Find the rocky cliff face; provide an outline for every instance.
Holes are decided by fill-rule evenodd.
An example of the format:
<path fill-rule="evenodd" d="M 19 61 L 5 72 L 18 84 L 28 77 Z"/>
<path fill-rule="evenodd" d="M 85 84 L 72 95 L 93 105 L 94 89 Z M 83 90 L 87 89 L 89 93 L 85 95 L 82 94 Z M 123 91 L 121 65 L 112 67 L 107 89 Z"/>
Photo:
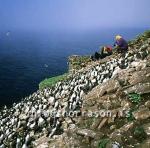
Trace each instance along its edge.
<path fill-rule="evenodd" d="M 145 33 L 129 43 L 129 50 L 125 55 L 115 54 L 100 61 L 92 62 L 89 61 L 81 64 L 80 68 L 74 68 L 75 72 L 70 74 L 67 80 L 58 83 L 53 87 L 38 91 L 26 98 L 21 102 L 17 104 L 13 104 L 12 108 L 8 109 L 5 107 L 0 113 L 0 123 L 1 127 L 0 134 L 0 147 L 40 147 L 38 148 L 56 147 L 60 148 L 64 147 L 68 148 L 72 147 L 91 148 L 97 147 L 102 148 L 118 148 L 122 147 L 126 148 L 130 147 L 149 148 L 150 144 L 150 32 Z"/>

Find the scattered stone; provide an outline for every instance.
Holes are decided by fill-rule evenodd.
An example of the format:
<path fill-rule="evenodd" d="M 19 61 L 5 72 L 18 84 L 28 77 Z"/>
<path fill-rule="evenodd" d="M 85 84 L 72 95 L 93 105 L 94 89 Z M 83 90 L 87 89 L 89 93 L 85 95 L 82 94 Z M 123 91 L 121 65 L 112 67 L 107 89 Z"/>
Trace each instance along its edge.
<path fill-rule="evenodd" d="M 142 120 L 146 119 L 150 117 L 150 110 L 147 108 L 142 108 L 138 110 L 133 112 L 134 113 L 132 113 L 135 119 L 138 120 Z"/>
<path fill-rule="evenodd" d="M 88 137 L 93 138 L 95 138 L 96 134 L 94 131 L 86 129 L 77 129 L 77 132 L 75 132 L 79 135 Z"/>

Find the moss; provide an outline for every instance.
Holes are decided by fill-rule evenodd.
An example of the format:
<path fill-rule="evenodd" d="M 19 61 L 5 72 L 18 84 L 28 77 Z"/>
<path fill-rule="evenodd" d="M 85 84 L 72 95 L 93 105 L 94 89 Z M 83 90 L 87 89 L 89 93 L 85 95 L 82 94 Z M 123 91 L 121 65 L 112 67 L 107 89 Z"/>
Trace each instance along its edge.
<path fill-rule="evenodd" d="M 68 73 L 65 73 L 65 74 L 53 77 L 49 78 L 46 79 L 41 82 L 40 81 L 39 88 L 39 89 L 43 89 L 47 87 L 51 87 L 55 85 L 57 82 L 62 81 L 66 79 L 67 79 L 67 77 Z"/>

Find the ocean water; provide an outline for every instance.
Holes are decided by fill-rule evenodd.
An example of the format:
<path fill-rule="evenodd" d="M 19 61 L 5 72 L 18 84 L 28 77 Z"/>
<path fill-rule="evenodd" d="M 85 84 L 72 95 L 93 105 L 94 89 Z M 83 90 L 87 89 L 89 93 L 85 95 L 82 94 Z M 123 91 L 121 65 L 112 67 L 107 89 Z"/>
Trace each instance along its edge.
<path fill-rule="evenodd" d="M 43 79 L 54 76 L 62 74 L 67 71 L 68 67 L 67 63 L 67 59 L 69 55 L 76 54 L 84 55 L 93 54 L 97 50 L 99 50 L 99 47 L 103 45 L 113 45 L 114 37 L 118 33 L 124 36 L 128 40 L 133 38 L 137 35 L 145 30 L 145 28 L 139 29 L 126 29 L 117 29 L 97 30 L 80 32 L 44 32 L 22 31 L 10 31 L 10 33 L 3 31 L 0 32 L 0 106 L 6 105 L 10 106 L 13 102 L 17 102 L 26 96 L 32 93 L 38 89 L 38 85 Z"/>

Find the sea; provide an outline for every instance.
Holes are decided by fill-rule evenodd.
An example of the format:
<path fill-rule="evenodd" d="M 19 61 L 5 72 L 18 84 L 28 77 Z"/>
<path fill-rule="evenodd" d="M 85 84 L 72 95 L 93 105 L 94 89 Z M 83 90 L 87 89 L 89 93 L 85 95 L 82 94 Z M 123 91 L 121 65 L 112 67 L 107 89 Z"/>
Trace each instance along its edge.
<path fill-rule="evenodd" d="M 20 100 L 38 90 L 39 84 L 43 79 L 63 74 L 68 71 L 68 56 L 73 55 L 92 55 L 95 51 L 99 51 L 100 47 L 104 45 L 113 45 L 114 41 L 114 37 L 116 34 L 120 34 L 127 40 L 133 39 L 148 28 L 118 28 L 116 29 L 106 29 L 94 30 L 86 31 L 88 30 L 80 31 L 33 31 L 11 30 L 6 31 L 2 30 L 0 32 L 0 107 L 5 105 L 10 106 L 15 102 L 19 102 Z"/>

